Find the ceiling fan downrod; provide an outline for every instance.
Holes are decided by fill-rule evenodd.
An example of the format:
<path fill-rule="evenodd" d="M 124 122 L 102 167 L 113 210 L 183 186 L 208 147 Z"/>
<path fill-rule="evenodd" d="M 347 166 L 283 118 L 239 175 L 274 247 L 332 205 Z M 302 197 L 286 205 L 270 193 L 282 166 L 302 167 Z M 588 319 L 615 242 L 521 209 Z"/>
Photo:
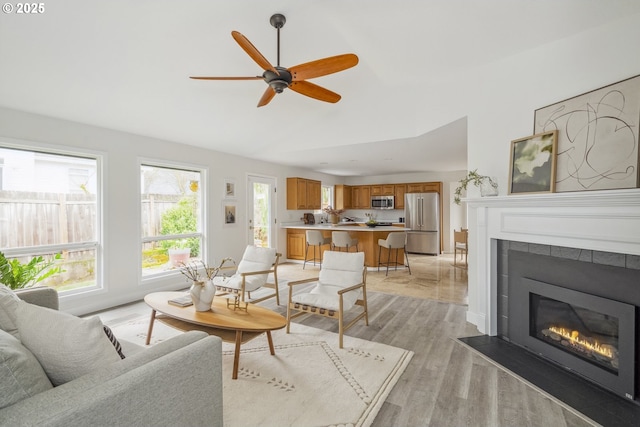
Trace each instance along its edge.
<path fill-rule="evenodd" d="M 277 67 L 280 67 L 280 30 L 284 25 L 286 23 L 286 19 L 284 15 L 280 14 L 273 14 L 270 19 L 270 24 L 277 29 Z"/>

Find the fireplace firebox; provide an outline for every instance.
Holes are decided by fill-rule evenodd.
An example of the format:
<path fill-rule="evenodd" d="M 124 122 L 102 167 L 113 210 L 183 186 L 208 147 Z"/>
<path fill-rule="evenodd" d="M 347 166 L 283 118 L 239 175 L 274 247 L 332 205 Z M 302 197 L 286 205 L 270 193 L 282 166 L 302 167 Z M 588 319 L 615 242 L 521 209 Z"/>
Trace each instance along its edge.
<path fill-rule="evenodd" d="M 511 340 L 552 361 L 628 399 L 633 399 L 635 394 L 635 328 L 636 306 L 526 278 L 521 278 L 520 283 L 523 293 L 527 296 L 528 304 L 521 314 L 523 327 L 518 330 L 511 336 Z"/>
<path fill-rule="evenodd" d="M 530 305 L 529 309 L 530 319 L 530 336 L 538 339 L 547 344 L 567 352 L 614 374 L 619 375 L 619 318 L 570 303 L 542 296 L 534 293 L 530 293 Z"/>

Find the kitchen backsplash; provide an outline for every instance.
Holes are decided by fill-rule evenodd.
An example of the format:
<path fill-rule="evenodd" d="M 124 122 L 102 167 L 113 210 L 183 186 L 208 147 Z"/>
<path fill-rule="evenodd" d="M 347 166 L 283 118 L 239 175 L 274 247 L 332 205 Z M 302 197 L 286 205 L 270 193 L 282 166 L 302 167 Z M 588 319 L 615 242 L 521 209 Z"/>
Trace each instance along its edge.
<path fill-rule="evenodd" d="M 346 217 L 354 219 L 357 222 L 365 222 L 369 219 L 367 215 L 370 214 L 378 221 L 398 223 L 400 218 L 405 216 L 404 209 L 382 210 L 375 210 L 369 209 L 365 210 L 349 209 L 340 215 L 341 216 L 341 220 Z M 316 223 L 320 223 L 321 218 L 327 219 L 327 214 L 315 214 Z"/>

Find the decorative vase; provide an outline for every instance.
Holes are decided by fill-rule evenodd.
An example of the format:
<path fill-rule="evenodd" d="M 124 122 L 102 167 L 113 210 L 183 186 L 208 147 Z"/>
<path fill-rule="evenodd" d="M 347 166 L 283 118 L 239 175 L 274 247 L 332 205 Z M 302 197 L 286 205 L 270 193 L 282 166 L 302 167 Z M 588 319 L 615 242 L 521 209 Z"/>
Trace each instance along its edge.
<path fill-rule="evenodd" d="M 480 192 L 482 197 L 491 196 L 498 196 L 498 184 L 494 179 L 490 178 L 486 178 L 482 180 L 480 187 Z"/>
<path fill-rule="evenodd" d="M 339 221 L 339 215 L 331 214 L 329 217 L 331 224 L 337 224 Z"/>
<path fill-rule="evenodd" d="M 205 282 L 201 281 L 194 281 L 190 289 L 190 294 L 196 311 L 209 311 L 216 291 L 215 285 L 210 280 Z"/>

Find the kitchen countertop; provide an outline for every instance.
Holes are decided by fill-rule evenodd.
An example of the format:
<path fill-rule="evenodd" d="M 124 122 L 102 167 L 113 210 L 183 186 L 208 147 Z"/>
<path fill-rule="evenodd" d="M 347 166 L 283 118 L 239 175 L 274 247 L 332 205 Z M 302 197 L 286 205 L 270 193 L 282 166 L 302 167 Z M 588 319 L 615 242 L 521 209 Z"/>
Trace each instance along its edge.
<path fill-rule="evenodd" d="M 345 225 L 345 223 L 333 224 L 324 223 L 326 224 L 311 224 L 281 225 L 280 228 L 291 229 L 306 229 L 329 230 L 352 231 L 364 232 L 385 231 L 391 231 L 396 232 L 405 231 L 409 231 L 410 229 L 404 227 L 394 226 L 380 226 L 372 227 L 357 225 Z"/>

